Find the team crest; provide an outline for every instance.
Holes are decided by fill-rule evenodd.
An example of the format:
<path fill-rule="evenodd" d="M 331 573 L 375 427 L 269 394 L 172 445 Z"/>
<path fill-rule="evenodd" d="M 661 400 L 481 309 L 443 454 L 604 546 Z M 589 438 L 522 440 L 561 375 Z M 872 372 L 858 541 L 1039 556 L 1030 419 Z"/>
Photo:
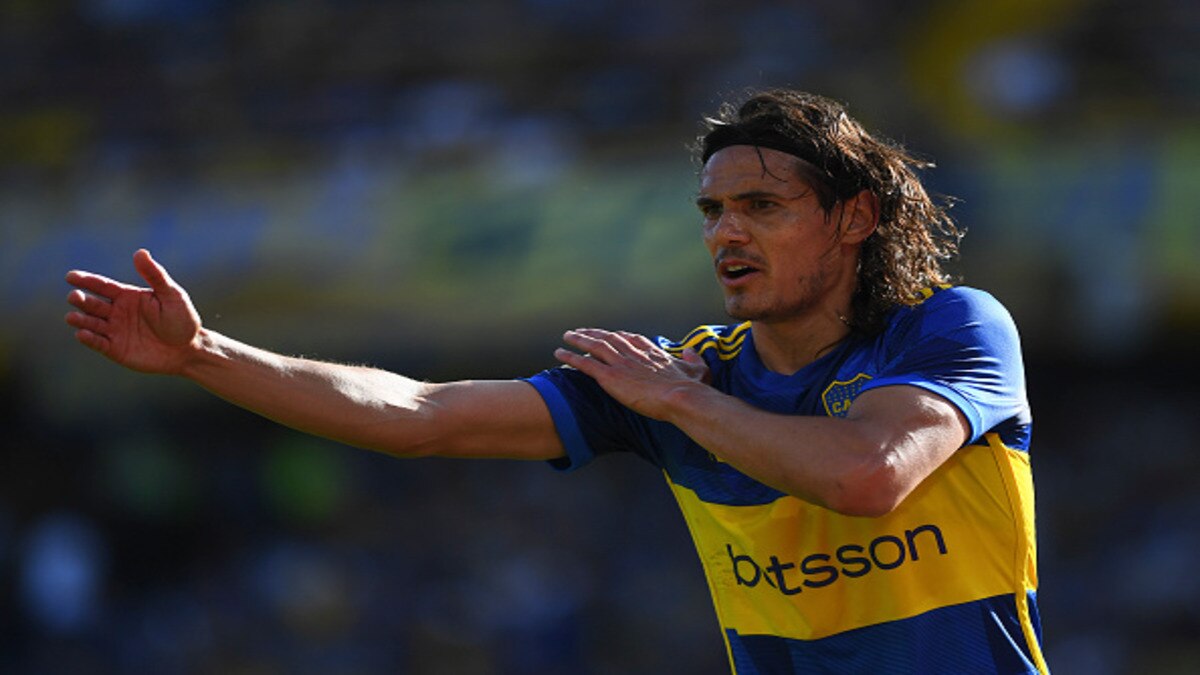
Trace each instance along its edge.
<path fill-rule="evenodd" d="M 863 372 L 848 381 L 833 381 L 822 394 L 822 402 L 828 416 L 835 417 L 845 417 L 851 404 L 861 391 L 865 383 L 872 378 Z"/>

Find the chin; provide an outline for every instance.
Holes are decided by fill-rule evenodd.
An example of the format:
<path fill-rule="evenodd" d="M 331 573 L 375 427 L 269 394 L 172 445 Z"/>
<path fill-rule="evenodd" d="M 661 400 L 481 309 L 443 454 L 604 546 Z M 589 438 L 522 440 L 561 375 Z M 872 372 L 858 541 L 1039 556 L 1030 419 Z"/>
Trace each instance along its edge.
<path fill-rule="evenodd" d="M 777 321 L 787 321 L 803 315 L 812 310 L 812 305 L 807 304 L 785 305 L 778 305 L 756 306 L 749 303 L 740 302 L 731 299 L 726 301 L 725 306 L 726 313 L 730 318 L 740 322 L 751 321 L 766 323 Z"/>
<path fill-rule="evenodd" d="M 756 310 L 752 307 L 747 307 L 744 303 L 726 301 L 725 306 L 726 314 L 732 319 L 739 321 L 751 321 L 763 319 L 768 314 L 761 310 Z"/>
<path fill-rule="evenodd" d="M 736 321 L 768 321 L 788 318 L 792 313 L 792 306 L 779 302 L 777 298 L 756 297 L 745 294 L 733 294 L 725 297 L 724 308 L 727 315 Z"/>

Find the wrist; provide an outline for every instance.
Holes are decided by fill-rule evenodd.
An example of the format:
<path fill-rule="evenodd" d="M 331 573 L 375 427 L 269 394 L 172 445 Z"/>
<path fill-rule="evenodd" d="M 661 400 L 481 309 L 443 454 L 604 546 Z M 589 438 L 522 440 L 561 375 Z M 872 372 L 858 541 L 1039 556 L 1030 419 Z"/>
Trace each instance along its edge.
<path fill-rule="evenodd" d="M 176 374 L 190 380 L 199 381 L 203 380 L 203 374 L 208 368 L 226 361 L 230 358 L 231 352 L 229 338 L 208 329 L 201 327 L 185 349 L 178 369 Z"/>
<path fill-rule="evenodd" d="M 725 395 L 704 382 L 687 382 L 673 388 L 664 399 L 664 409 L 663 420 L 681 428 L 698 418 L 702 419 L 706 417 L 706 411 L 710 410 L 715 402 Z"/>

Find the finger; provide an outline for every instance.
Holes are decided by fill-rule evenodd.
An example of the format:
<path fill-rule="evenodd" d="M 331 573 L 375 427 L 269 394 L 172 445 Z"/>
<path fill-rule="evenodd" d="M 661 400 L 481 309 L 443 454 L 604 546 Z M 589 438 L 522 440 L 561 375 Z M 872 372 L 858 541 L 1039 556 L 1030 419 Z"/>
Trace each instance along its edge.
<path fill-rule="evenodd" d="M 96 317 L 78 312 L 71 312 L 66 315 L 66 323 L 77 329 L 73 335 L 77 341 L 87 347 L 107 357 L 111 357 L 112 342 L 108 334 L 108 326 L 107 322 Z"/>
<path fill-rule="evenodd" d="M 71 312 L 66 315 L 65 320 L 67 324 L 77 329 L 86 331 L 100 335 L 104 335 L 107 331 L 107 321 L 92 315 L 79 312 Z"/>
<path fill-rule="evenodd" d="M 631 349 L 640 356 L 644 358 L 660 364 L 669 363 L 674 358 L 668 353 L 654 340 L 645 335 L 622 330 L 618 334 L 629 344 Z"/>
<path fill-rule="evenodd" d="M 658 368 L 668 365 L 675 359 L 648 337 L 644 335 L 627 331 L 617 331 L 613 336 L 615 348 L 625 356 L 636 361 Z"/>
<path fill-rule="evenodd" d="M 645 352 L 634 347 L 619 335 L 613 332 L 599 329 L 589 329 L 586 334 L 576 335 L 576 342 L 570 344 L 594 358 L 608 365 L 613 365 L 623 360 L 645 362 L 649 360 Z"/>
<path fill-rule="evenodd" d="M 84 328 L 76 330 L 74 335 L 75 339 L 86 347 L 103 354 L 107 354 L 111 344 L 108 338 L 101 334 Z"/>
<path fill-rule="evenodd" d="M 134 253 L 134 267 L 154 292 L 160 294 L 166 292 L 178 292 L 180 288 L 162 265 L 155 261 L 147 249 L 140 249 Z"/>
<path fill-rule="evenodd" d="M 603 366 L 601 362 L 595 359 L 590 358 L 586 355 L 577 353 L 564 348 L 557 348 L 554 353 L 555 358 L 562 363 L 572 367 L 590 376 L 595 377 L 597 373 L 597 369 Z"/>
<path fill-rule="evenodd" d="M 564 342 L 582 351 L 602 359 L 611 359 L 620 356 L 617 351 L 610 342 L 614 337 L 610 332 L 597 329 L 578 329 L 565 332 L 563 338 Z"/>
<path fill-rule="evenodd" d="M 596 328 L 577 328 L 567 332 L 578 335 L 585 336 L 592 339 L 601 340 L 606 340 L 616 334 L 608 330 Z"/>
<path fill-rule="evenodd" d="M 111 302 L 98 296 L 86 293 L 80 290 L 73 290 L 68 294 L 67 299 L 68 303 L 76 307 L 85 313 L 106 319 L 111 315 L 112 307 Z"/>
<path fill-rule="evenodd" d="M 576 352 L 563 348 L 556 348 L 554 352 L 554 357 L 561 362 L 570 365 L 575 365 L 576 362 L 584 357 Z"/>
<path fill-rule="evenodd" d="M 629 338 L 642 337 L 634 333 L 623 331 L 614 331 L 592 328 L 578 329 L 574 332 L 584 335 L 607 345 L 612 349 L 614 353 L 629 357 L 635 357 L 644 358 L 648 350 L 647 346 L 653 349 L 653 345 L 635 344 Z"/>
<path fill-rule="evenodd" d="M 632 345 L 640 349 L 658 349 L 657 345 L 649 338 L 645 335 L 628 331 L 618 331 L 617 334 L 627 342 Z"/>
<path fill-rule="evenodd" d="M 107 277 L 79 270 L 72 270 L 66 274 L 66 281 L 75 287 L 96 295 L 111 299 L 123 292 L 138 290 L 138 287 L 116 281 Z"/>

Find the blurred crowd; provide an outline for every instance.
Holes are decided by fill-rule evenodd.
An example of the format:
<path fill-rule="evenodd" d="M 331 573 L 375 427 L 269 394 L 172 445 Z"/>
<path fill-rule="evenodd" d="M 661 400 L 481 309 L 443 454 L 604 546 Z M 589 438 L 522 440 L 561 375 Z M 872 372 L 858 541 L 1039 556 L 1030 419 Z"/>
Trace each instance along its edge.
<path fill-rule="evenodd" d="M 959 270 L 969 283 L 993 290 L 1013 311 L 1024 334 L 1034 411 L 1043 619 L 1049 661 L 1058 673 L 1173 675 L 1200 671 L 1200 449 L 1199 391 L 1200 247 L 1200 6 L 1189 0 L 772 1 L 516 0 L 0 0 L 0 410 L 6 466 L 0 474 L 0 673 L 720 673 L 729 670 L 699 564 L 661 476 L 632 458 L 611 458 L 575 475 L 511 462 L 399 461 L 290 433 L 178 383 L 122 373 L 70 343 L 61 273 L 77 266 L 128 279 L 130 251 L 148 245 L 188 286 L 210 325 L 266 347 L 389 366 L 419 377 L 521 376 L 549 366 L 556 334 L 580 322 L 674 335 L 721 318 L 689 205 L 696 171 L 687 154 L 700 117 L 747 86 L 794 85 L 846 100 L 855 116 L 939 164 L 926 178 L 932 188 L 960 199 L 953 212 L 969 232 Z"/>

